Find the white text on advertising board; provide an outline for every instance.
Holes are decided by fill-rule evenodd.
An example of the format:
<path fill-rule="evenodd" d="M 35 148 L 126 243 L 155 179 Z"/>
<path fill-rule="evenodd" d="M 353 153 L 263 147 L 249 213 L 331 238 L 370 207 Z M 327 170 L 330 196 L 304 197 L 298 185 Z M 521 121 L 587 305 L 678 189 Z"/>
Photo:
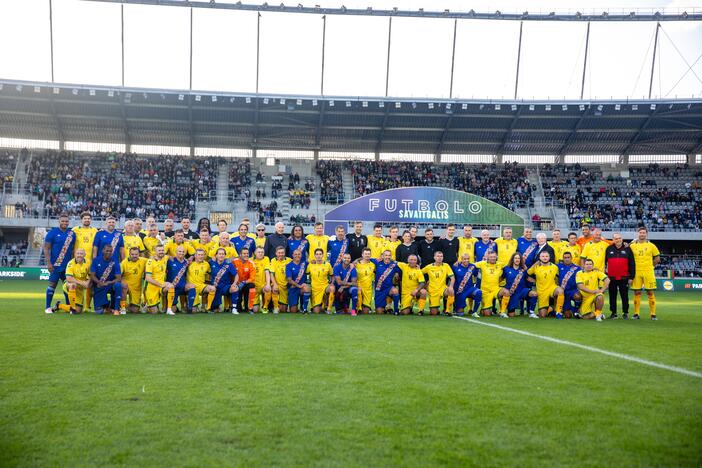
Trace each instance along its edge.
<path fill-rule="evenodd" d="M 447 200 L 438 200 L 433 203 L 427 200 L 417 200 L 405 199 L 399 200 L 399 205 L 397 199 L 383 199 L 381 204 L 381 198 L 368 198 L 369 205 L 368 208 L 369 212 L 379 211 L 383 211 L 387 213 L 393 213 L 397 211 L 399 218 L 408 219 L 444 220 L 449 219 L 450 214 L 464 214 L 466 209 L 472 214 L 479 214 L 482 210 L 482 206 L 480 202 L 476 201 L 472 201 L 464 208 L 458 200 L 453 201 L 453 206 Z"/>

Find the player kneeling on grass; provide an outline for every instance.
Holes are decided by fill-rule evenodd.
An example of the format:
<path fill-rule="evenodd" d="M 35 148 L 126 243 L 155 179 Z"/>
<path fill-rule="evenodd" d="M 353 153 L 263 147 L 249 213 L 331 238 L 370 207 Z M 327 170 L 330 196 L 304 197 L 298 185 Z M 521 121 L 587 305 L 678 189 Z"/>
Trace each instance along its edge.
<path fill-rule="evenodd" d="M 476 267 L 480 270 L 480 287 L 482 294 L 482 300 L 481 307 L 483 315 L 488 316 L 492 315 L 494 308 L 494 302 L 499 296 L 500 288 L 499 284 L 503 273 L 503 265 L 497 262 L 497 254 L 493 249 L 485 253 L 487 259 L 476 263 Z M 473 316 L 478 319 L 479 315 L 474 313 Z"/>
<path fill-rule="evenodd" d="M 282 246 L 277 246 L 275 253 L 276 257 L 270 261 L 271 296 L 274 308 L 272 313 L 286 312 L 288 303 L 287 273 L 287 266 L 292 260 L 286 256 L 286 249 Z"/>
<path fill-rule="evenodd" d="M 206 280 L 207 276 L 210 272 L 210 267 L 209 263 L 205 261 L 205 250 L 202 248 L 197 248 L 195 252 L 194 259 L 188 267 L 185 289 L 188 300 L 188 313 L 193 313 L 202 302 L 202 297 L 204 293 L 215 294 L 215 288 L 206 284 Z"/>
<path fill-rule="evenodd" d="M 564 302 L 564 293 L 563 288 L 559 287 L 556 279 L 560 273 L 558 267 L 551 262 L 551 254 L 545 250 L 539 253 L 538 261 L 528 270 L 528 274 L 534 278 L 536 285 L 538 317 L 531 310 L 529 318 L 547 317 L 549 314 L 549 306 L 551 298 L 555 299 L 555 316 L 558 320 L 563 318 L 562 310 Z"/>
<path fill-rule="evenodd" d="M 507 266 L 503 267 L 503 276 L 505 280 L 505 285 L 498 295 L 501 299 L 500 317 L 505 318 L 514 317 L 516 309 L 520 309 L 520 314 L 523 314 L 525 301 L 528 302 L 528 311 L 534 311 L 536 304 L 536 295 L 532 293 L 528 277 L 526 266 L 523 261 L 523 257 L 521 253 L 515 251 L 510 258 Z"/>
<path fill-rule="evenodd" d="M 375 310 L 376 314 L 384 314 L 388 296 L 390 297 L 394 306 L 394 315 L 399 315 L 400 309 L 399 305 L 400 300 L 398 287 L 394 286 L 394 280 L 401 272 L 397 262 L 392 260 L 391 252 L 388 249 L 382 252 L 382 260 L 371 259 L 371 248 L 364 248 L 362 254 L 364 261 L 367 257 L 375 266 L 375 290 L 374 294 Z"/>
<path fill-rule="evenodd" d="M 564 291 L 564 314 L 566 318 L 570 318 L 576 315 L 579 311 L 582 298 L 577 286 L 576 279 L 577 273 L 581 271 L 581 268 L 572 262 L 572 253 L 567 251 L 562 254 L 562 262 L 557 265 L 559 269 L 559 278 L 560 286 Z"/>
<path fill-rule="evenodd" d="M 140 312 L 142 296 L 142 288 L 144 279 L 144 275 L 148 259 L 140 256 L 140 251 L 138 247 L 133 247 L 129 249 L 129 255 L 127 259 L 123 260 L 121 264 L 122 278 L 122 297 L 120 305 L 120 313 L 127 313 L 127 307 L 130 313 L 136 313 Z"/>
<path fill-rule="evenodd" d="M 314 260 L 307 266 L 307 272 L 310 278 L 311 288 L 311 299 L 312 303 L 311 310 L 313 313 L 318 314 L 322 311 L 325 304 L 327 304 L 326 313 L 331 314 L 334 301 L 335 289 L 334 285 L 329 282 L 333 275 L 333 270 L 331 264 L 324 260 L 324 251 L 320 248 L 314 249 Z"/>
<path fill-rule="evenodd" d="M 122 292 L 121 275 L 121 271 L 119 263 L 113 257 L 113 247 L 109 244 L 105 244 L 102 250 L 102 255 L 95 258 L 92 262 L 90 270 L 90 276 L 94 286 L 93 301 L 96 314 L 107 314 L 120 315 L 119 306 Z"/>
<path fill-rule="evenodd" d="M 85 292 L 90 284 L 90 275 L 89 277 L 90 266 L 85 258 L 86 254 L 84 249 L 80 248 L 75 251 L 75 258 L 68 262 L 66 269 L 66 280 L 63 284 L 64 293 L 68 298 L 68 304 L 57 303 L 54 311 L 62 310 L 74 314 L 81 313 L 83 309 Z"/>
<path fill-rule="evenodd" d="M 215 252 L 215 258 L 209 262 L 210 268 L 211 288 L 208 288 L 208 301 L 207 310 L 211 312 L 217 312 L 224 297 L 229 297 L 232 305 L 232 314 L 238 314 L 236 307 L 239 291 L 237 284 L 237 273 L 235 267 L 227 259 L 228 251 L 224 248 L 218 248 Z"/>
<path fill-rule="evenodd" d="M 185 257 L 185 247 L 179 244 L 175 249 L 175 256 L 170 258 L 167 263 L 167 280 L 173 287 L 166 289 L 167 301 L 167 315 L 175 315 L 174 309 L 177 304 L 178 298 L 186 295 L 186 273 L 188 268 L 189 262 Z"/>
<path fill-rule="evenodd" d="M 257 292 L 255 285 L 255 279 L 256 275 L 255 264 L 250 260 L 249 255 L 250 252 L 248 247 L 242 247 L 240 250 L 240 257 L 232 262 L 237 272 L 238 301 L 233 304 L 233 313 L 235 308 L 244 312 L 254 313 L 252 309 Z"/>
<path fill-rule="evenodd" d="M 349 299 L 351 302 L 351 316 L 357 316 L 356 310 L 358 305 L 358 278 L 356 269 L 351 263 L 351 254 L 345 253 L 342 258 L 342 263 L 334 268 L 334 286 L 336 290 L 336 302 L 342 308 L 341 312 L 345 313 L 348 307 Z M 337 310 L 337 313 L 341 311 Z"/>
<path fill-rule="evenodd" d="M 470 255 L 467 253 L 462 253 L 460 262 L 452 267 L 455 279 L 455 305 L 456 315 L 463 316 L 467 303 L 468 298 L 473 300 L 473 315 L 478 318 L 482 299 L 482 292 L 477 284 L 478 278 L 479 270 L 474 264 L 470 263 Z"/>
<path fill-rule="evenodd" d="M 289 309 L 291 313 L 298 313 L 299 309 L 301 299 L 301 310 L 303 314 L 308 313 L 308 305 L 310 297 L 310 288 L 305 279 L 307 268 L 307 262 L 302 260 L 302 249 L 296 248 L 293 252 L 292 257 L 292 261 L 286 265 L 286 273 L 288 300 Z M 297 229 L 293 227 L 293 232 Z"/>
<path fill-rule="evenodd" d="M 376 275 L 376 264 L 370 258 L 370 249 L 364 248 L 362 251 L 362 257 L 352 262 L 357 272 L 358 290 L 358 308 L 357 312 L 365 314 L 370 313 L 373 299 L 373 281 Z"/>
<path fill-rule="evenodd" d="M 455 279 L 453 271 L 449 265 L 443 263 L 443 252 L 437 250 L 434 254 L 434 262 L 422 268 L 422 272 L 427 280 L 428 284 L 427 289 L 429 300 L 430 315 L 437 315 L 442 302 L 446 299 L 444 312 L 449 315 L 453 314 L 454 296 L 454 283 Z"/>
<path fill-rule="evenodd" d="M 168 258 L 165 255 L 163 245 L 158 245 L 154 247 L 154 254 L 152 258 L 147 261 L 145 272 L 146 287 L 145 292 L 145 297 L 148 313 L 155 314 L 159 312 L 159 306 L 162 301 L 162 297 L 163 293 L 173 289 L 173 285 L 166 281 L 166 274 Z"/>
<path fill-rule="evenodd" d="M 413 303 L 416 301 L 418 309 L 418 315 L 423 315 L 426 304 L 427 292 L 425 288 L 425 280 L 424 275 L 418 265 L 418 257 L 415 255 L 409 255 L 407 263 L 398 262 L 398 266 L 402 273 L 401 282 L 401 314 L 406 315 L 412 313 Z"/>
<path fill-rule="evenodd" d="M 608 288 L 610 280 L 605 273 L 594 269 L 594 262 L 590 259 L 585 259 L 583 266 L 583 270 L 577 273 L 576 278 L 577 285 L 582 295 L 582 302 L 580 310 L 580 315 L 582 319 L 591 319 L 595 318 L 598 321 L 602 321 L 604 317 L 602 310 L 604 306 L 604 293 Z"/>

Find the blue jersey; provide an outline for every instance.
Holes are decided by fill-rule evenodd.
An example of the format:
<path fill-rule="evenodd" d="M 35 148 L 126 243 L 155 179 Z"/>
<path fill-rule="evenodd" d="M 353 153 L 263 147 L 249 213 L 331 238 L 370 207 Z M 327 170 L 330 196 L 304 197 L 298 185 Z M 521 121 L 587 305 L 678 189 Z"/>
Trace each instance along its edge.
<path fill-rule="evenodd" d="M 455 279 L 454 288 L 457 294 L 463 293 L 476 285 L 478 279 L 478 275 L 480 271 L 472 262 L 465 266 L 461 263 L 453 265 L 452 267 Z"/>
<path fill-rule="evenodd" d="M 186 275 L 188 262 L 185 258 L 183 261 L 179 261 L 176 257 L 172 257 L 167 261 L 167 265 L 166 276 L 167 282 L 173 283 L 175 287 L 184 288 L 186 283 Z"/>
<path fill-rule="evenodd" d="M 334 240 L 329 239 L 327 246 L 327 250 L 329 253 L 329 261 L 333 268 L 342 262 L 341 253 L 349 253 L 349 242 L 347 238 L 345 238 L 342 240 L 337 240 L 335 237 Z"/>
<path fill-rule="evenodd" d="M 505 279 L 505 289 L 512 291 L 518 291 L 525 288 L 529 288 L 529 284 L 527 282 L 528 275 L 525 269 L 516 269 L 508 266 L 503 268 L 503 276 Z"/>
<path fill-rule="evenodd" d="M 307 266 L 307 262 L 301 261 L 298 265 L 293 261 L 286 264 L 286 277 L 292 280 L 297 283 L 301 284 L 305 283 L 305 278 Z M 297 288 L 297 286 L 292 285 L 288 285 L 288 288 Z"/>
<path fill-rule="evenodd" d="M 534 239 L 528 240 L 523 237 L 519 237 L 517 240 L 518 244 L 517 250 L 522 254 L 524 258 L 522 260 L 524 264 L 528 267 L 532 266 L 536 259 L 536 253 L 538 245 L 537 241 Z"/>
<path fill-rule="evenodd" d="M 231 285 L 236 274 L 236 270 L 232 263 L 225 261 L 220 264 L 215 260 L 209 260 L 210 270 L 210 284 L 220 289 L 228 289 Z"/>
<path fill-rule="evenodd" d="M 124 243 L 122 233 L 114 229 L 111 233 L 106 230 L 99 230 L 95 236 L 93 246 L 97 248 L 97 257 L 101 256 L 103 247 L 109 244 L 113 246 L 113 258 L 118 262 L 120 261 L 121 249 L 124 248 Z"/>
<path fill-rule="evenodd" d="M 296 250 L 300 250 L 302 254 L 301 259 L 304 263 L 308 258 L 309 248 L 309 242 L 304 238 L 297 240 L 298 239 L 289 238 L 287 241 L 287 256 L 293 259 L 293 252 Z"/>
<path fill-rule="evenodd" d="M 376 290 L 386 290 L 392 288 L 393 284 L 393 279 L 396 274 L 401 273 L 397 262 L 391 261 L 387 264 L 381 260 L 371 259 L 371 261 L 376 265 Z"/>
<path fill-rule="evenodd" d="M 105 260 L 102 255 L 92 260 L 90 270 L 100 281 L 111 281 L 116 279 L 116 275 L 121 275 L 120 263 L 113 258 Z"/>
<path fill-rule="evenodd" d="M 480 240 L 475 243 L 474 252 L 475 250 L 475 262 L 487 260 L 486 254 L 489 252 L 493 252 L 497 253 L 498 247 L 494 241 L 490 240 L 486 243 Z"/>
<path fill-rule="evenodd" d="M 245 239 L 241 239 L 239 235 L 231 239 L 231 243 L 233 244 L 238 255 L 241 256 L 241 251 L 244 247 L 248 248 L 250 258 L 253 258 L 254 251 L 256 247 L 255 246 L 255 240 L 247 236 Z"/>
<path fill-rule="evenodd" d="M 339 264 L 333 268 L 333 272 L 335 277 L 336 284 L 340 286 L 340 284 L 336 280 L 336 276 L 340 277 L 340 280 L 344 282 L 350 282 L 358 276 L 357 272 L 354 266 L 350 265 L 344 269 L 344 264 Z"/>
<path fill-rule="evenodd" d="M 73 257 L 73 251 L 76 238 L 76 234 L 70 229 L 63 231 L 59 228 L 52 228 L 47 234 L 45 238 L 45 243 L 50 244 L 50 259 L 48 259 L 53 266 L 61 271 L 65 270 L 68 263 Z"/>
<path fill-rule="evenodd" d="M 569 265 L 567 266 L 561 262 L 557 264 L 559 271 L 559 286 L 566 291 L 577 291 L 576 276 L 579 271 L 581 271 L 581 268 L 574 264 Z"/>

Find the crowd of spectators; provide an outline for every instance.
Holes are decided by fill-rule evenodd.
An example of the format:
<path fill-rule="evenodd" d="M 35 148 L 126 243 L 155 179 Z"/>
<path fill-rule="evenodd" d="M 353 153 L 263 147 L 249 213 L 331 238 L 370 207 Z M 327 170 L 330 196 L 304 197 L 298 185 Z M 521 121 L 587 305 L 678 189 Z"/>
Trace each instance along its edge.
<path fill-rule="evenodd" d="M 702 277 L 702 256 L 685 254 L 679 255 L 669 255 L 661 254 L 661 262 L 655 268 L 657 275 L 665 275 L 668 271 L 672 272 L 673 277 Z"/>
<path fill-rule="evenodd" d="M 676 230 L 693 230 L 702 228 L 702 171 L 695 171 L 686 166 L 661 166 L 657 164 L 629 168 L 628 177 L 618 174 L 604 177 L 600 168 L 595 166 L 586 167 L 578 164 L 548 166 L 541 169 L 541 176 L 546 198 L 566 208 L 571 219 L 572 227 L 576 228 L 586 222 L 608 230 L 631 229 L 643 224 L 653 231 Z"/>
<path fill-rule="evenodd" d="M 248 158 L 229 159 L 229 181 L 230 201 L 242 200 L 250 197 L 251 193 L 249 189 L 251 185 L 251 166 Z M 261 175 L 260 172 L 257 176 Z"/>
<path fill-rule="evenodd" d="M 327 204 L 340 204 L 344 202 L 344 193 L 342 175 L 343 165 L 339 162 L 319 160 L 316 164 L 316 172 L 321 181 L 319 186 L 320 202 Z"/>
<path fill-rule="evenodd" d="M 311 193 L 305 190 L 297 189 L 289 192 L 289 203 L 291 208 L 309 209 L 311 202 Z"/>
<path fill-rule="evenodd" d="M 17 165 L 18 157 L 18 152 L 11 150 L 0 150 L 0 181 L 4 184 L 8 183 L 10 184 L 13 182 L 14 178 L 15 169 Z M 20 151 L 26 154 L 27 150 L 24 149 Z"/>
<path fill-rule="evenodd" d="M 317 220 L 315 215 L 307 215 L 298 214 L 290 216 L 290 223 L 294 224 L 309 225 L 314 225 Z"/>
<path fill-rule="evenodd" d="M 220 158 L 199 157 L 193 158 L 178 156 L 141 156 L 133 154 L 109 153 L 88 153 L 47 151 L 33 156 L 28 173 L 27 187 L 43 201 L 39 215 L 53 217 L 64 211 L 74 216 L 85 210 L 97 217 L 115 216 L 142 217 L 153 215 L 159 218 L 177 218 L 194 215 L 196 199 L 207 199 L 216 185 L 216 174 Z"/>
<path fill-rule="evenodd" d="M 13 242 L 0 245 L 0 266 L 5 267 L 21 267 L 28 247 L 28 242 L 26 241 Z"/>

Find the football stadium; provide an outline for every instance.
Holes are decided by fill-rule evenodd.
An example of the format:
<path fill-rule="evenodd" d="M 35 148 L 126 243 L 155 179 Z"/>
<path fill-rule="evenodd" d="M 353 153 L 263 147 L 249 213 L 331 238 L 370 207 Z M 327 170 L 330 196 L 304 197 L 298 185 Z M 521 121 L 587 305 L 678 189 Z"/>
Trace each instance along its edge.
<path fill-rule="evenodd" d="M 0 4 L 0 346 L 0 466 L 701 466 L 702 456 L 702 4 L 675 0 L 630 1 L 510 0 L 357 1 L 286 4 L 214 0 L 3 0 Z"/>

